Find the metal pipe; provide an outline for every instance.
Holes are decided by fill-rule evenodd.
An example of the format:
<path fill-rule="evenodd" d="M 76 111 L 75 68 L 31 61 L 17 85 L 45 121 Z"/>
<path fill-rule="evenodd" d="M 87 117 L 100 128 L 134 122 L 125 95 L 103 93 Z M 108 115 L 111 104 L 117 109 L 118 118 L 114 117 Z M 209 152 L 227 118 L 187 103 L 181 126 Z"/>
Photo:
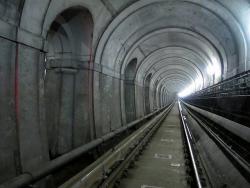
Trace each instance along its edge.
<path fill-rule="evenodd" d="M 193 169 L 195 174 L 195 177 L 197 185 L 198 188 L 202 188 L 202 183 L 201 185 L 200 177 L 198 172 L 198 168 L 197 167 L 195 158 L 193 150 L 190 139 L 192 139 L 189 128 L 188 127 L 186 124 L 184 117 L 182 113 L 182 109 L 179 99 L 178 101 L 179 110 L 180 114 L 182 123 L 184 129 L 185 137 L 187 142 L 190 155 L 192 162 Z"/>
<path fill-rule="evenodd" d="M 164 109 L 168 107 L 166 106 L 150 114 L 149 114 L 142 118 L 134 121 L 118 129 L 90 142 L 71 151 L 51 161 L 46 165 L 41 168 L 34 171 L 26 172 L 18 176 L 11 179 L 0 185 L 0 188 L 20 188 L 26 186 L 43 178 L 47 176 L 57 170 L 57 169 L 62 167 L 66 165 L 70 162 L 87 152 L 91 150 L 105 142 L 111 139 L 117 135 L 137 125 L 145 120 L 150 118 L 156 115 L 164 110 Z"/>
<path fill-rule="evenodd" d="M 215 133 L 202 122 L 198 121 L 196 116 L 195 116 L 196 122 L 197 120 L 204 130 L 205 129 L 209 136 L 211 136 L 213 141 L 214 141 L 220 145 L 225 152 L 231 156 L 231 158 L 235 160 L 236 162 L 244 172 L 242 173 L 244 177 L 250 177 L 250 167 L 246 160 L 240 156 L 237 152 L 233 151 L 230 144 L 229 145 L 222 140 L 224 139 L 222 139 Z M 192 115 L 193 116 L 195 115 L 188 110 Z"/>
<path fill-rule="evenodd" d="M 183 101 L 182 102 L 182 103 L 191 109 L 199 113 L 207 118 L 212 121 L 226 129 L 231 132 L 245 140 L 245 141 L 250 142 L 250 128 L 246 126 L 228 119 L 218 115 L 202 109 L 195 106 L 189 104 Z"/>
<path fill-rule="evenodd" d="M 105 172 L 110 172 L 111 169 L 119 163 L 116 162 L 123 162 L 114 171 L 119 171 L 129 158 L 128 156 L 135 152 L 136 148 L 139 146 L 152 130 L 159 126 L 159 125 L 163 120 L 167 114 L 171 109 L 173 105 L 168 106 L 163 112 L 159 113 L 153 120 L 151 120 L 146 124 L 138 129 L 122 141 L 117 145 L 115 146 L 116 150 L 110 150 L 99 158 L 93 163 L 89 166 L 92 166 L 86 170 L 85 169 L 81 172 L 64 183 L 60 188 L 73 187 L 91 187 L 95 186 L 104 180 L 106 181 L 101 184 L 110 187 L 110 181 L 114 178 L 116 173 L 112 172 L 112 175 L 108 177 L 106 176 Z M 98 185 L 99 187 L 103 186 Z"/>

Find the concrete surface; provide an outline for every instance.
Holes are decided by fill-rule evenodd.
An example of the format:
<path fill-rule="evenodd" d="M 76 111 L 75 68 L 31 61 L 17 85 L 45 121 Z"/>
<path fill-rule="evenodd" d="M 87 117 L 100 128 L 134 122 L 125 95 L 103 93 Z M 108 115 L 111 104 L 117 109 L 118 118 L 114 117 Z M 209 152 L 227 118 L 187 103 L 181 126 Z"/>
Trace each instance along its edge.
<path fill-rule="evenodd" d="M 121 180 L 120 188 L 153 188 L 182 188 L 187 187 L 185 165 L 183 150 L 183 145 L 180 127 L 179 112 L 177 102 L 171 111 L 149 143 L 146 148 L 141 155 L 133 168 L 129 169 L 127 177 L 122 179 Z"/>

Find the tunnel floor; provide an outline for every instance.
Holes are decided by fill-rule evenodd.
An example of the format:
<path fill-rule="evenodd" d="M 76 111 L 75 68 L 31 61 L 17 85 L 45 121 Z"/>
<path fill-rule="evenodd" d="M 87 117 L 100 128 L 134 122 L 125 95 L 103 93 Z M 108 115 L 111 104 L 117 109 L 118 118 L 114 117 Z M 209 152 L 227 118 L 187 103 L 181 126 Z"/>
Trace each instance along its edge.
<path fill-rule="evenodd" d="M 122 179 L 119 187 L 124 188 L 161 188 L 172 187 L 179 188 L 188 187 L 186 180 L 185 159 L 184 161 L 183 145 L 180 121 L 179 117 L 178 104 L 176 103 L 169 114 L 163 122 L 142 154 L 139 158 L 135 163 L 134 167 L 128 171 L 127 177 Z"/>

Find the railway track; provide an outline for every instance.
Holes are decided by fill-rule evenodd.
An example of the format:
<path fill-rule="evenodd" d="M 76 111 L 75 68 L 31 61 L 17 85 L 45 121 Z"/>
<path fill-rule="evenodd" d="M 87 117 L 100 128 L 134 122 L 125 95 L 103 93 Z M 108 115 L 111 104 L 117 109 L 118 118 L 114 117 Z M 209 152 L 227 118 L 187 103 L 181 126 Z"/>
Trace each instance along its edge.
<path fill-rule="evenodd" d="M 85 169 L 59 187 L 61 188 L 100 187 L 102 188 L 107 187 L 132 188 L 136 187 L 145 188 L 187 187 L 230 187 L 229 181 L 224 182 L 223 178 L 219 180 L 215 179 L 215 175 L 211 175 L 214 164 L 210 161 L 209 156 L 214 154 L 205 154 L 206 147 L 213 147 L 214 151 L 219 148 L 218 153 L 222 152 L 225 154 L 223 150 L 211 136 L 212 134 L 218 135 L 218 132 L 212 132 L 216 130 L 207 131 L 204 127 L 209 127 L 209 122 L 190 109 L 179 101 L 172 104 L 166 109 L 130 135 L 114 147 Z M 248 177 L 247 170 L 249 170 L 248 161 L 244 159 L 243 161 L 245 165 L 243 171 L 239 171 L 239 167 L 232 169 L 238 171 L 241 179 L 236 182 L 242 182 L 243 187 L 249 183 L 247 177 Z M 207 145 L 200 142 L 203 137 L 213 144 Z M 227 162 L 234 163 L 231 158 L 223 164 L 228 166 Z M 201 135 L 206 135 L 199 139 L 197 137 Z M 246 158 L 249 155 L 244 152 Z M 219 176 L 224 174 L 216 174 Z M 242 170 L 242 165 L 240 168 Z"/>
<path fill-rule="evenodd" d="M 195 121 L 201 130 L 206 134 L 207 138 L 212 141 L 215 146 L 214 148 L 218 148 L 217 151 L 224 155 L 222 158 L 226 159 L 226 162 L 222 163 L 220 169 L 218 170 L 220 174 L 222 174 L 226 177 L 215 177 L 211 175 L 211 167 L 205 168 L 208 172 L 207 177 L 211 176 L 210 177 L 210 182 L 211 186 L 216 187 L 235 187 L 239 186 L 244 187 L 249 187 L 250 185 L 250 132 L 250 128 L 249 130 L 240 124 L 231 122 L 234 129 L 227 128 L 226 118 L 223 126 L 208 118 L 194 110 L 186 106 L 186 110 L 190 116 L 191 121 Z M 207 163 L 212 162 L 209 158 L 209 156 L 205 156 L 203 159 L 203 163 Z M 242 127 L 244 127 L 245 134 L 249 136 L 249 137 L 245 137 L 241 136 Z M 216 166 L 219 166 L 218 162 L 213 164 Z M 202 149 L 200 149 L 199 153 L 202 153 Z M 217 117 L 215 116 L 212 118 L 217 119 Z M 194 128 L 192 132 L 196 132 Z M 210 153 L 210 157 L 214 155 Z M 211 166 L 211 164 L 207 164 L 207 166 Z M 217 157 L 219 162 L 221 160 Z M 225 166 L 231 166 L 228 168 Z"/>

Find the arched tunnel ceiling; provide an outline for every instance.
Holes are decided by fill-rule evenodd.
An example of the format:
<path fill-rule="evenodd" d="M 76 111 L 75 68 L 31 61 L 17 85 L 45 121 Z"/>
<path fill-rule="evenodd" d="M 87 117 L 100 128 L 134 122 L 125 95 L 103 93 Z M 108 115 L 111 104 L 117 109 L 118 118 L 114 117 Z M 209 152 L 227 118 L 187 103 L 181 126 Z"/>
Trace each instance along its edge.
<path fill-rule="evenodd" d="M 138 62 L 137 65 L 136 82 L 143 86 L 146 76 L 152 73 L 151 87 L 156 87 L 155 82 L 161 83 L 170 92 L 179 92 L 186 85 L 195 85 L 195 90 L 201 89 L 240 72 L 246 70 L 247 60 L 247 51 L 245 34 L 239 22 L 232 13 L 223 4 L 216 1 L 178 0 L 180 1 L 162 0 L 142 0 L 134 3 L 122 11 L 111 23 L 107 28 L 99 42 L 96 52 L 95 62 L 100 62 L 103 68 L 103 72 L 112 70 L 114 75 L 123 75 L 126 68 L 131 59 L 137 58 Z"/>
<path fill-rule="evenodd" d="M 165 73 L 166 74 L 161 76 L 163 77 L 160 77 L 157 85 L 156 86 L 156 90 L 159 92 L 162 86 L 167 86 L 168 88 L 168 82 L 175 82 L 175 86 L 179 88 L 183 88 L 188 84 L 194 82 L 193 78 L 190 76 L 185 74 L 184 72 L 176 70 L 177 71 L 171 70 L 170 71 Z M 183 84 L 184 82 L 184 85 L 183 85 L 179 85 L 180 81 Z M 173 91 L 171 90 L 169 89 L 169 91 Z M 179 80 L 178 81 L 178 82 L 175 81 Z"/>

